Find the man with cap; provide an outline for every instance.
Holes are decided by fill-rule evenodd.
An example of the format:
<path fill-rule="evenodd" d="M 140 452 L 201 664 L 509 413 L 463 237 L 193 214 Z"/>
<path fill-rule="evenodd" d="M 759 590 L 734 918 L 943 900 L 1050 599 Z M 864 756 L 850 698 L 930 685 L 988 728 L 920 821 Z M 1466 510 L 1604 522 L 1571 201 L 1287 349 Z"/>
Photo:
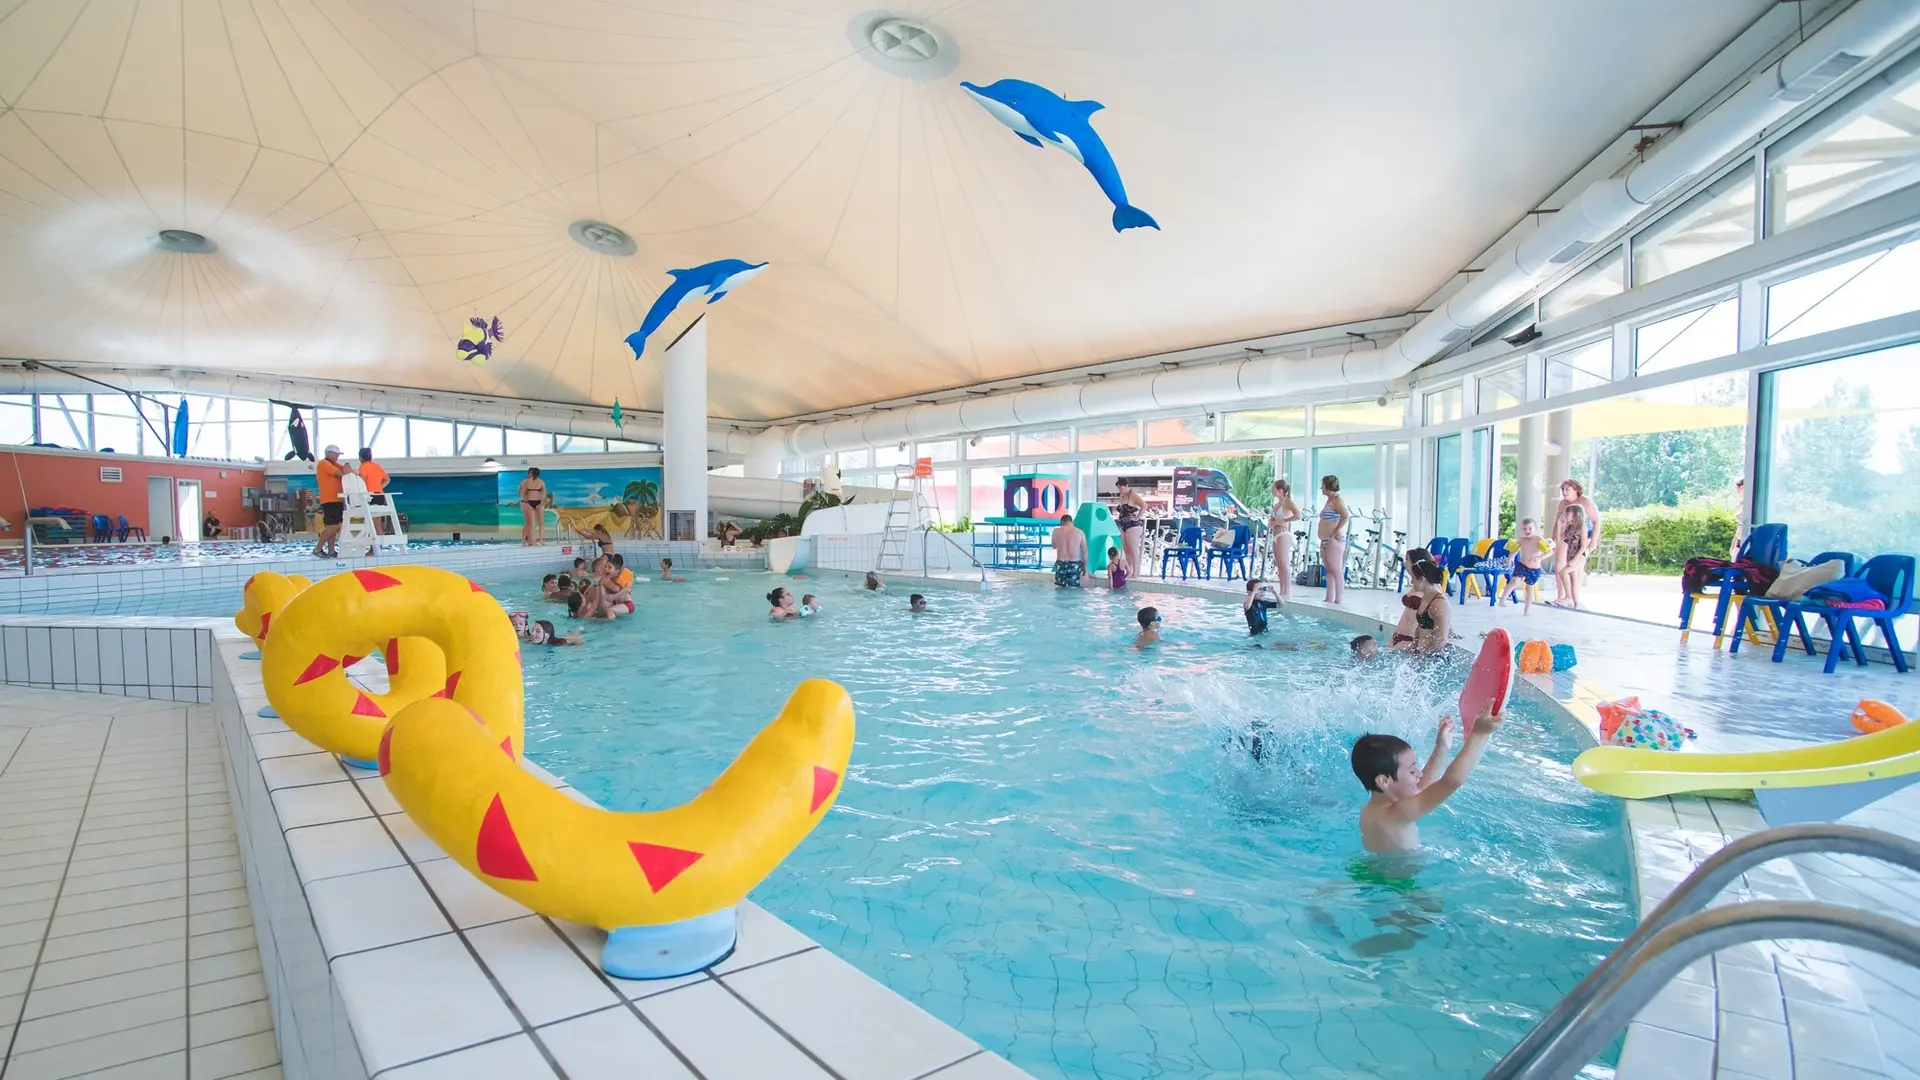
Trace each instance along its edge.
<path fill-rule="evenodd" d="M 340 460 L 341 449 L 336 445 L 327 445 L 322 460 L 316 462 L 316 475 L 323 526 L 312 554 L 316 557 L 338 558 L 337 539 L 342 527 L 344 516 L 343 476 L 350 466 Z"/>

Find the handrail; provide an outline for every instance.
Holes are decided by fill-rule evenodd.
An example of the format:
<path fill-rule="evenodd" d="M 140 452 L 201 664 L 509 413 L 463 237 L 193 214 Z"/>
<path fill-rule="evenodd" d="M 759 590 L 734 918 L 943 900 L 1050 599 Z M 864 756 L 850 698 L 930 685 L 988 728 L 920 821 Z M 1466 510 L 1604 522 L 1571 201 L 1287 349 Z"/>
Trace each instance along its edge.
<path fill-rule="evenodd" d="M 1885 832 L 1848 825 L 1815 823 L 1769 829 L 1736 840 L 1702 862 L 1645 920 L 1486 1074 L 1483 1080 L 1514 1080 L 1525 1073 L 1536 1060 L 1552 1050 L 1589 1003 L 1605 992 L 1666 927 L 1703 909 L 1730 883 L 1752 868 L 1778 858 L 1807 853 L 1855 854 L 1870 857 L 1920 872 L 1920 843 Z"/>
<path fill-rule="evenodd" d="M 922 525 L 923 539 L 922 564 L 923 577 L 930 577 L 930 570 L 926 556 L 927 535 L 937 532 L 949 545 L 959 552 L 979 571 L 982 583 L 986 582 L 986 572 L 984 566 L 975 555 L 960 546 L 948 533 L 936 529 L 931 525 Z"/>
<path fill-rule="evenodd" d="M 1605 1049 L 1658 992 L 1691 963 L 1722 949 L 1751 941 L 1788 939 L 1817 940 L 1871 951 L 1910 966 L 1920 967 L 1920 928 L 1878 913 L 1811 901 L 1756 901 L 1696 913 L 1662 928 L 1629 962 L 1619 978 L 1600 991 L 1568 1032 L 1518 1075 L 1523 1080 L 1567 1080 Z"/>

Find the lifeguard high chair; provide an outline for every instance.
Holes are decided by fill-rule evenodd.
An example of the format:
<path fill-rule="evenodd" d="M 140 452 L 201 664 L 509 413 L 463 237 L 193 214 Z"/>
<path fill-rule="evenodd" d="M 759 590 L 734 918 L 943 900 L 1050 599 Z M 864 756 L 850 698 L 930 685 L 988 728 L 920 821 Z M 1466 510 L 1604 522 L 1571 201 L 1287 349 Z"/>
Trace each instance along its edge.
<path fill-rule="evenodd" d="M 374 503 L 362 477 L 348 472 L 342 479 L 342 494 L 344 502 L 342 528 L 337 541 L 341 551 L 359 555 L 370 555 L 380 551 L 403 550 L 407 547 L 407 539 L 398 517 L 394 499 L 396 493 L 385 493 L 385 503 Z"/>

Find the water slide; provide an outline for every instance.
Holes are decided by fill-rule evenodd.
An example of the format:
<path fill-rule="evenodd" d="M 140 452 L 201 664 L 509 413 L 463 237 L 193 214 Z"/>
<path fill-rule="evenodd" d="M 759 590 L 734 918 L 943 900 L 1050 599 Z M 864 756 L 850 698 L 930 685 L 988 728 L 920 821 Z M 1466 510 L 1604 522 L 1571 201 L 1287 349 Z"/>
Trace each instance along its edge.
<path fill-rule="evenodd" d="M 713 475 L 708 478 L 710 514 L 712 518 L 770 519 L 780 513 L 797 514 L 803 495 L 802 485 L 798 482 Z M 857 503 L 884 503 L 892 494 L 890 489 L 848 486 L 843 489 L 843 497 L 852 499 Z"/>
<path fill-rule="evenodd" d="M 1773 825 L 1812 821 L 1832 821 L 1920 779 L 1920 723 L 1908 722 L 1882 731 L 1815 746 L 1763 752 L 1699 754 L 1605 746 L 1586 750 L 1573 763 L 1574 776 L 1583 784 L 1602 793 L 1633 799 L 1697 792 L 1752 790 L 1764 816 Z"/>

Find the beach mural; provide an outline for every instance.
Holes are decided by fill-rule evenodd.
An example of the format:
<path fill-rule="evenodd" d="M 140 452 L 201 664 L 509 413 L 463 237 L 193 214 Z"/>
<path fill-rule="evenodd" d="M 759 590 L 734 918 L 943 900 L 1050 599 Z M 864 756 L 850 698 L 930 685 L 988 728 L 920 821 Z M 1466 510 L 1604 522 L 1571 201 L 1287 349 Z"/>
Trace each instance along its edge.
<path fill-rule="evenodd" d="M 388 484 L 411 532 L 434 533 L 457 531 L 518 534 L 524 521 L 517 488 L 526 475 L 523 469 L 465 474 L 408 474 L 395 466 Z M 614 535 L 655 540 L 663 534 L 660 504 L 662 469 L 651 467 L 543 468 L 541 475 L 552 497 L 545 525 L 551 536 L 559 519 L 579 533 L 603 522 Z M 314 490 L 317 484 L 311 475 L 287 476 L 289 490 Z"/>

